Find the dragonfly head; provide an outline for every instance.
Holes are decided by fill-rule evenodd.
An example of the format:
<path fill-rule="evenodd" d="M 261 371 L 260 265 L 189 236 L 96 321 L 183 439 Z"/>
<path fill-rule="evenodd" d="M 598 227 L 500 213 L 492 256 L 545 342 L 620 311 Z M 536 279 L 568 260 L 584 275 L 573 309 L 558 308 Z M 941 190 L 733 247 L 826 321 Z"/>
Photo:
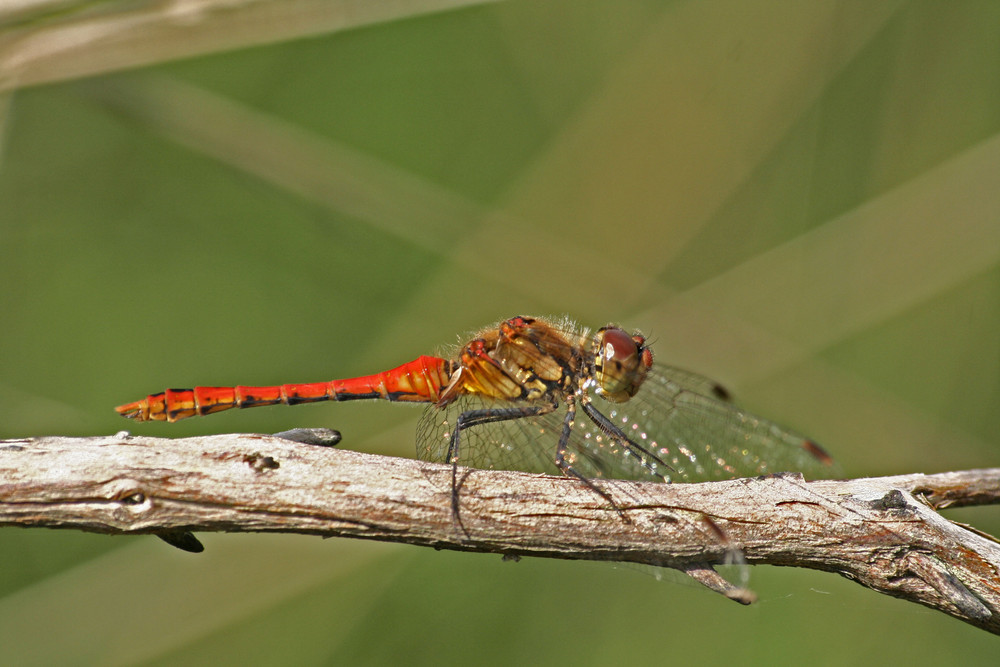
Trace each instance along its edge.
<path fill-rule="evenodd" d="M 645 345 L 646 339 L 637 332 L 631 335 L 619 327 L 607 326 L 599 329 L 594 338 L 594 379 L 597 386 L 596 393 L 611 402 L 619 403 L 627 401 L 637 393 L 653 363 L 652 351 Z"/>

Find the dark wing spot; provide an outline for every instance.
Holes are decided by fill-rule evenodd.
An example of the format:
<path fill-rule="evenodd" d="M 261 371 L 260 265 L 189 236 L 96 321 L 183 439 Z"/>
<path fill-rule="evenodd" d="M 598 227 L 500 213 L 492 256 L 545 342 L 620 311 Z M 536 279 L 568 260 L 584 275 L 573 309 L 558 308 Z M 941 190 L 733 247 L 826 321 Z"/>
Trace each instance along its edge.
<path fill-rule="evenodd" d="M 820 462 L 825 465 L 833 465 L 833 458 L 818 444 L 810 440 L 804 440 L 802 444 L 803 449 L 805 450 Z"/>
<path fill-rule="evenodd" d="M 721 401 L 730 402 L 732 401 L 732 395 L 726 388 L 719 384 L 713 384 L 711 391 L 713 397 Z"/>

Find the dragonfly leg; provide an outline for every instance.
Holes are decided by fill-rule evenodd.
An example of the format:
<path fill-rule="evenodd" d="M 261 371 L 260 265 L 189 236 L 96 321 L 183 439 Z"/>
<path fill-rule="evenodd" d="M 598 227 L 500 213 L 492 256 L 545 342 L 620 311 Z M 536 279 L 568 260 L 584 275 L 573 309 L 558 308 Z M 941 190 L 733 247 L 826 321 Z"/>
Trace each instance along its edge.
<path fill-rule="evenodd" d="M 499 409 L 477 409 L 464 412 L 458 416 L 454 430 L 451 435 L 447 452 L 446 461 L 452 465 L 452 505 L 453 513 L 457 521 L 461 525 L 458 500 L 459 484 L 457 474 L 459 457 L 461 433 L 466 429 L 484 424 L 536 416 L 546 414 L 556 409 L 558 403 L 554 402 L 547 403 Z"/>
<path fill-rule="evenodd" d="M 607 435 L 620 443 L 627 453 L 639 461 L 641 465 L 651 472 L 663 478 L 662 472 L 657 471 L 657 466 L 662 466 L 668 470 L 676 473 L 676 470 L 655 454 L 632 440 L 620 429 L 616 426 L 603 414 L 588 401 L 583 401 L 583 411 L 599 429 Z"/>
<path fill-rule="evenodd" d="M 559 441 L 556 449 L 555 464 L 564 474 L 575 478 L 606 500 L 618 514 L 624 518 L 624 514 L 614 501 L 610 494 L 599 487 L 590 479 L 574 469 L 570 463 L 566 461 L 566 455 L 568 444 L 576 414 L 575 399 L 571 394 L 567 399 L 567 411 Z"/>

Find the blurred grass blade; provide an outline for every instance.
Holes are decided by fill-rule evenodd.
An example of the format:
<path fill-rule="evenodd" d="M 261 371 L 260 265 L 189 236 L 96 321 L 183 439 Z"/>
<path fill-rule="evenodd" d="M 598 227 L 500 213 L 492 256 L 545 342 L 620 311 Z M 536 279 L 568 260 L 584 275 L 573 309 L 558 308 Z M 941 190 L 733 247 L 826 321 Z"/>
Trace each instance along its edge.
<path fill-rule="evenodd" d="M 190 0 L 145 3 L 79 3 L 77 12 L 63 3 L 0 3 L 0 90 L 62 81 L 194 56 L 304 37 L 494 1 L 490 0 L 411 0 L 407 2 L 362 2 L 318 0 Z"/>

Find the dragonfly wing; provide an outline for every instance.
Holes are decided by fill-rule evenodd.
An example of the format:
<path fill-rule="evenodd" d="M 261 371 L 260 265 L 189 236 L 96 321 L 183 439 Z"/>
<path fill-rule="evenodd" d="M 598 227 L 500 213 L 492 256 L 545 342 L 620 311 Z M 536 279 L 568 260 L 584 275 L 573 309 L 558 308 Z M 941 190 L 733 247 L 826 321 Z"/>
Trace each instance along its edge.
<path fill-rule="evenodd" d="M 553 461 L 565 410 L 561 405 L 556 411 L 545 414 L 474 425 L 463 430 L 459 440 L 459 465 L 482 469 L 508 469 L 555 474 L 559 472 Z M 511 402 L 484 400 L 475 396 L 465 396 L 442 408 L 428 407 L 417 426 L 417 456 L 423 460 L 442 463 L 447 463 L 450 440 L 458 419 L 462 413 L 473 411 L 493 411 L 499 413 L 525 405 Z"/>
<path fill-rule="evenodd" d="M 835 475 L 837 470 L 832 461 L 818 445 L 802 435 L 747 412 L 732 404 L 692 390 L 676 382 L 666 374 L 656 374 L 649 378 L 637 395 L 628 403 L 611 406 L 606 413 L 620 428 L 636 434 L 637 441 L 656 453 L 677 472 L 669 475 L 672 481 L 702 481 L 785 472 L 801 472 L 811 478 Z"/>
<path fill-rule="evenodd" d="M 465 429 L 460 438 L 459 464 L 481 469 L 508 469 L 550 474 L 562 474 L 555 463 L 555 456 L 566 413 L 565 405 L 560 405 L 555 411 L 540 415 L 483 424 Z M 633 479 L 647 481 L 663 481 L 663 476 L 654 474 L 636 459 L 627 455 L 620 441 L 610 438 L 578 411 L 567 447 L 566 460 L 575 471 L 588 478 Z M 444 408 L 428 408 L 418 426 L 418 458 L 429 461 L 446 462 L 451 433 L 460 413 L 472 410 L 506 410 L 515 403 L 483 401 L 475 397 L 464 397 Z"/>
<path fill-rule="evenodd" d="M 650 374 L 650 382 L 658 378 L 661 383 L 665 381 L 673 384 L 679 389 L 710 397 L 719 400 L 728 402 L 732 400 L 731 393 L 724 386 L 712 379 L 687 370 L 669 366 L 664 366 L 657 364 Z"/>
<path fill-rule="evenodd" d="M 652 372 L 636 396 L 627 402 L 614 404 L 593 397 L 592 404 L 635 444 L 660 458 L 668 467 L 649 464 L 628 453 L 620 438 L 611 437 L 578 409 L 567 448 L 567 462 L 584 477 L 656 481 L 695 482 L 790 471 L 801 472 L 811 478 L 832 476 L 838 472 L 819 447 L 806 438 L 713 396 L 716 383 L 694 373 Z M 560 474 L 554 460 L 567 408 L 562 403 L 555 411 L 544 414 L 476 425 L 463 430 L 460 440 L 459 464 L 484 469 L 505 469 Z M 531 404 L 503 401 L 488 401 L 475 396 L 464 396 L 444 408 L 428 407 L 418 426 L 417 445 L 419 459 L 446 463 L 451 434 L 459 416 L 465 411 L 502 411 Z"/>

